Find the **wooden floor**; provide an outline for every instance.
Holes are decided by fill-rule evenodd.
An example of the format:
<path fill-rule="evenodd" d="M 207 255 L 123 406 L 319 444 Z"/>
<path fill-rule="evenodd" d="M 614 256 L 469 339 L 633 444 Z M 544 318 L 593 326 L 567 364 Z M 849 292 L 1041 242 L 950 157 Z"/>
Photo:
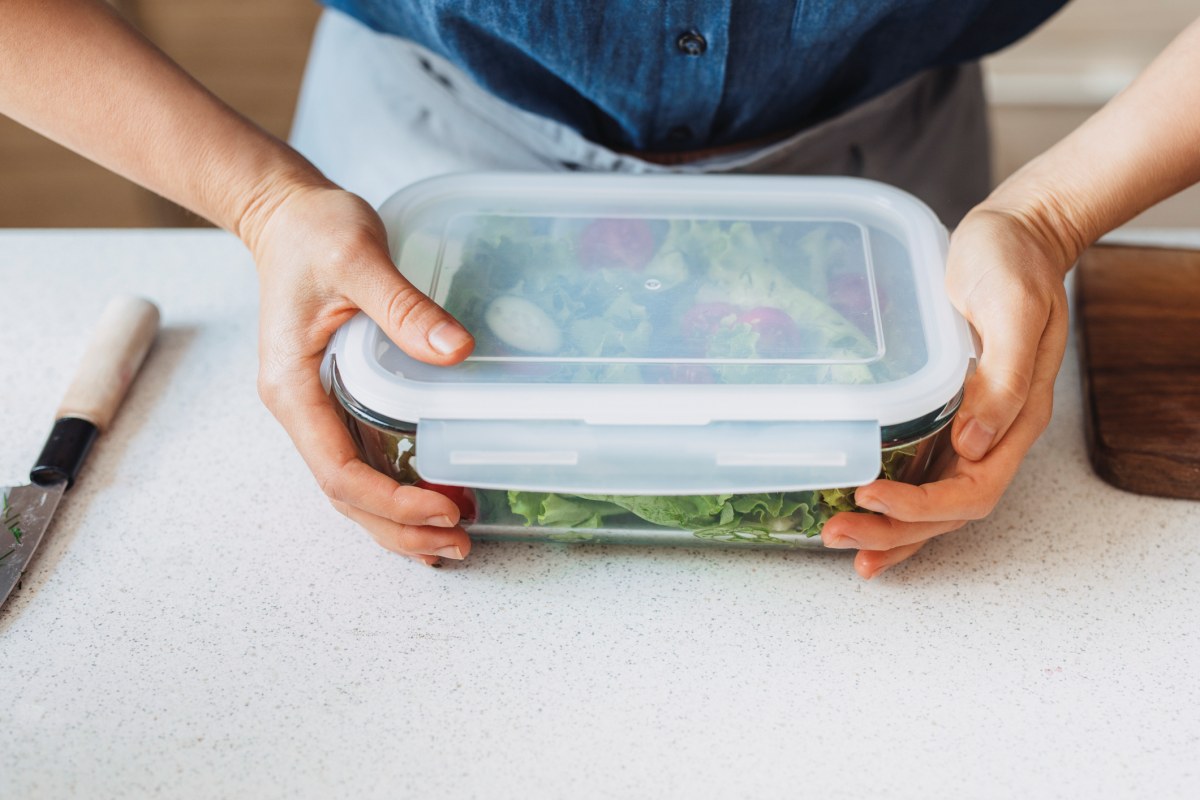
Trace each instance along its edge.
<path fill-rule="evenodd" d="M 1097 109 L 1105 96 L 1130 78 L 1188 21 L 1200 14 L 1200 0 L 1148 0 L 1133 7 L 1125 0 L 1077 0 L 1043 29 L 988 62 L 995 147 L 995 174 L 1000 179 L 1060 138 Z M 287 134 L 311 33 L 320 8 L 309 0 L 121 0 L 112 3 L 167 52 L 234 107 L 279 136 Z M 0 116 L 0 227 L 103 227 L 180 226 L 205 224 L 195 217 Z M 1200 227 L 1200 188 L 1194 188 L 1137 219 L 1137 224 Z"/>

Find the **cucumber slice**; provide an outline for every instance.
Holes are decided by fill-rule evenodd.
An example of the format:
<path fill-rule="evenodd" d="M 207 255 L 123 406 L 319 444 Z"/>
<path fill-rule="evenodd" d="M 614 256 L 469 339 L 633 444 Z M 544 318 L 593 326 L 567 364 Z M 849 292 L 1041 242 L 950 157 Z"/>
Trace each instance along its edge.
<path fill-rule="evenodd" d="M 512 295 L 503 295 L 494 299 L 485 311 L 485 322 L 498 339 L 508 346 L 518 350 L 540 355 L 553 355 L 561 349 L 563 342 L 562 333 L 557 324 L 539 307 L 526 299 Z"/>

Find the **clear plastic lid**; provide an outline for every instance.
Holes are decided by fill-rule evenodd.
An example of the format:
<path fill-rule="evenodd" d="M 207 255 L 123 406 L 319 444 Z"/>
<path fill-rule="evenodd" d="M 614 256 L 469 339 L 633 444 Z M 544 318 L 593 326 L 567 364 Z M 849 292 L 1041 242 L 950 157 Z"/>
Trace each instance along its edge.
<path fill-rule="evenodd" d="M 473 355 L 461 365 L 437 368 L 408 358 L 363 314 L 342 327 L 331 346 L 341 382 L 356 404 L 376 417 L 418 424 L 421 472 L 427 480 L 495 488 L 658 494 L 787 490 L 861 484 L 873 479 L 879 468 L 880 426 L 901 424 L 936 411 L 959 391 L 972 353 L 967 325 L 949 304 L 942 286 L 947 234 L 931 211 L 909 194 L 859 178 L 474 174 L 441 177 L 413 185 L 391 198 L 381 210 L 397 267 L 411 282 L 456 316 L 477 339 Z"/>

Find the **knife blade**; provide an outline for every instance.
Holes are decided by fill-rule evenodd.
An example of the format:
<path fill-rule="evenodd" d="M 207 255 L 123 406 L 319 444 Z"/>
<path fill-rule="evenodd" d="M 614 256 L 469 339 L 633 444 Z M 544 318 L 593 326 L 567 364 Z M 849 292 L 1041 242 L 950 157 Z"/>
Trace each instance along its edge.
<path fill-rule="evenodd" d="M 45 488 L 34 485 L 3 487 L 3 535 L 7 548 L 0 555 L 0 606 L 18 583 L 21 576 L 37 548 L 66 489 L 66 482 L 58 482 Z"/>
<path fill-rule="evenodd" d="M 56 414 L 52 431 L 30 474 L 31 485 L 0 486 L 0 607 L 4 604 L 20 582 L 46 532 L 63 495 L 74 483 L 97 436 L 108 427 L 157 334 L 160 315 L 157 307 L 143 298 L 124 296 L 111 300 L 99 321 L 87 350 Z"/>

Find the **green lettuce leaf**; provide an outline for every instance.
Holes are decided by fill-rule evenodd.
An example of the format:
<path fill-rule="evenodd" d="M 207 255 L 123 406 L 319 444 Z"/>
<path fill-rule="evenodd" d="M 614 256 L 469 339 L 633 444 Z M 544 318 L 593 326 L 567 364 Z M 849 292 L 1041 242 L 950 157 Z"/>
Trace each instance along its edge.
<path fill-rule="evenodd" d="M 822 337 L 821 352 L 845 350 L 857 357 L 866 357 L 875 353 L 875 345 L 852 323 L 812 293 L 801 288 L 782 268 L 783 258 L 787 258 L 790 270 L 794 262 L 811 263 L 819 267 L 811 272 L 824 274 L 828 267 L 822 254 L 828 247 L 819 236 L 825 236 L 819 228 L 809 233 L 807 252 L 780 253 L 779 236 L 758 237 L 750 223 L 736 222 L 726 226 L 704 221 L 681 221 L 673 224 L 688 230 L 678 233 L 681 250 L 694 258 L 706 260 L 708 265 L 706 279 L 696 294 L 696 302 L 723 302 L 746 308 L 765 306 L 780 308 L 806 329 L 819 332 Z"/>
<path fill-rule="evenodd" d="M 629 514 L 627 510 L 609 503 L 599 502 L 579 496 L 509 490 L 508 495 L 511 510 L 526 519 L 526 524 L 547 527 L 572 528 L 595 528 L 603 526 L 605 517 Z"/>
<path fill-rule="evenodd" d="M 527 525 L 567 528 L 594 528 L 613 523 L 605 521 L 623 515 L 631 515 L 656 525 L 692 531 L 697 537 L 727 541 L 751 541 L 761 543 L 784 543 L 779 534 L 815 536 L 832 516 L 843 511 L 863 511 L 854 504 L 854 488 L 832 488 L 812 491 L 673 496 L 577 495 L 513 491 L 508 492 L 509 505 L 513 512 L 525 518 Z M 892 478 L 903 464 L 916 453 L 915 445 L 884 452 L 881 477 Z"/>

